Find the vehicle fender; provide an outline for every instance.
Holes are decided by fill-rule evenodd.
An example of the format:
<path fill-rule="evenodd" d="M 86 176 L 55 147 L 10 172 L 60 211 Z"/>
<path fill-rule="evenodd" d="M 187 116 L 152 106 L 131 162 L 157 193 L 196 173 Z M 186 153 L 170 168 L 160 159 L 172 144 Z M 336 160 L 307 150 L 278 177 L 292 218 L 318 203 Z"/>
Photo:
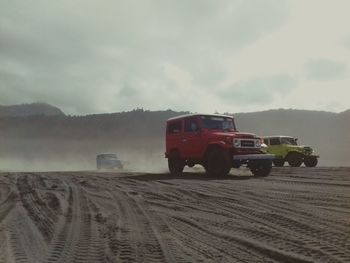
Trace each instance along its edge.
<path fill-rule="evenodd" d="M 302 152 L 298 151 L 297 151 L 291 150 L 293 151 L 289 151 L 285 157 L 286 160 L 289 156 L 290 155 L 296 154 L 301 156 L 304 157 L 304 154 Z"/>
<path fill-rule="evenodd" d="M 288 148 L 287 146 L 287 153 L 293 153 L 291 152 L 295 153 L 299 153 L 303 154 L 303 148 L 301 147 L 296 147 Z"/>

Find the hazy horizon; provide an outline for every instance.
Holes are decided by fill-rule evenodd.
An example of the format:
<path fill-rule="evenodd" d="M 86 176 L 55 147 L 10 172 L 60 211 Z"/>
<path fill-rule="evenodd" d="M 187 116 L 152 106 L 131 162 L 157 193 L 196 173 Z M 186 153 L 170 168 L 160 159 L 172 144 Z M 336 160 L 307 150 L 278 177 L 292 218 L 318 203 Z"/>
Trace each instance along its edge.
<path fill-rule="evenodd" d="M 118 153 L 121 159 L 129 162 L 133 170 L 154 171 L 153 167 L 163 172 L 167 164 L 164 157 L 165 145 L 165 120 L 184 113 L 169 111 L 145 111 L 141 110 L 114 114 L 83 116 L 60 116 L 52 118 L 44 116 L 13 118 L 9 117 L 1 118 L 0 141 L 0 169 L 55 170 L 59 169 L 68 170 L 80 169 L 85 170 L 94 168 L 96 155 L 105 152 Z M 350 139 L 348 135 L 350 121 L 350 111 L 344 114 L 324 112 L 289 110 L 272 111 L 251 113 L 238 113 L 234 114 L 236 125 L 239 131 L 254 133 L 259 136 L 276 135 L 276 134 L 293 136 L 299 138 L 300 145 L 309 145 L 321 156 L 319 166 L 349 166 L 350 144 Z"/>
<path fill-rule="evenodd" d="M 140 110 L 147 111 L 155 112 L 158 111 L 167 111 L 182 112 L 199 113 L 203 113 L 201 112 L 195 112 L 184 109 L 176 110 L 170 108 L 164 109 L 154 109 L 152 110 L 147 108 L 139 107 L 136 106 L 135 108 L 128 110 L 117 111 L 105 112 L 100 112 L 98 113 L 94 112 L 83 114 L 70 114 L 65 112 L 60 108 L 55 105 L 50 104 L 46 102 L 32 102 L 34 103 L 30 103 L 8 104 L 0 104 L 0 107 L 24 106 L 29 106 L 35 104 L 39 104 L 48 105 L 56 108 L 62 111 L 65 115 L 70 116 L 84 116 L 100 114 L 109 114 L 127 112 Z M 308 109 L 298 108 L 275 108 L 263 109 L 255 111 L 230 112 L 214 112 L 208 113 L 208 112 L 205 114 L 213 114 L 217 113 L 222 114 L 226 113 L 233 114 L 256 113 L 261 112 L 273 111 L 284 110 L 305 111 L 325 112 L 328 113 L 340 114 L 345 112 L 350 111 L 350 106 L 349 108 L 342 111 L 319 110 Z"/>

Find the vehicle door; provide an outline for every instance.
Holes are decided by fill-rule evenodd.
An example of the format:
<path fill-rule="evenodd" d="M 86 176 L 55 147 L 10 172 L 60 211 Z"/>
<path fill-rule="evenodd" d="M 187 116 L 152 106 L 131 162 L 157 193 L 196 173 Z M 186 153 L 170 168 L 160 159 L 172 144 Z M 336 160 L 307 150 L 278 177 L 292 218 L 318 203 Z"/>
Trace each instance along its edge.
<path fill-rule="evenodd" d="M 269 138 L 269 144 L 267 152 L 271 154 L 273 154 L 277 157 L 281 158 L 285 157 L 283 155 L 283 151 L 280 138 L 278 137 L 272 137 L 274 138 Z"/>
<path fill-rule="evenodd" d="M 181 155 L 182 147 L 182 132 L 183 120 L 181 119 L 177 120 L 176 120 L 168 122 L 167 126 L 166 137 L 166 150 L 169 154 L 170 150 L 175 149 L 179 150 L 179 151 Z"/>
<path fill-rule="evenodd" d="M 189 117 L 184 119 L 184 130 L 182 140 L 183 149 L 183 153 L 186 158 L 199 158 L 202 152 L 202 138 L 199 124 L 198 119 L 197 117 Z"/>

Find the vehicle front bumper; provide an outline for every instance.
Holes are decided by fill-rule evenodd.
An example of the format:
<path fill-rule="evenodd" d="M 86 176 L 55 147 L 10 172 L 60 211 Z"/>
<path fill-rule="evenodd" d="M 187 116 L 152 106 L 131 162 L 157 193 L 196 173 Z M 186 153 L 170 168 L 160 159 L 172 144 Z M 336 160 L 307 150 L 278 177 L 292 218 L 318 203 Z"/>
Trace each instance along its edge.
<path fill-rule="evenodd" d="M 248 154 L 244 155 L 234 155 L 233 158 L 234 161 L 241 161 L 258 160 L 271 160 L 275 159 L 275 156 L 271 154 Z"/>

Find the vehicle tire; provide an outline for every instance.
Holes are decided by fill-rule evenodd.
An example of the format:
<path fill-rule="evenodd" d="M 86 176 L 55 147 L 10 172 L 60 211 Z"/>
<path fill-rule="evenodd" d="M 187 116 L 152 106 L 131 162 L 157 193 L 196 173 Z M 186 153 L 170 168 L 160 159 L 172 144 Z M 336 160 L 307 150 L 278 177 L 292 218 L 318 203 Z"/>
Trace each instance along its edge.
<path fill-rule="evenodd" d="M 118 161 L 116 167 L 117 169 L 122 170 L 124 167 L 121 161 Z"/>
<path fill-rule="evenodd" d="M 296 153 L 292 153 L 288 155 L 287 160 L 288 162 L 291 167 L 300 167 L 303 162 L 303 156 L 300 154 Z"/>
<path fill-rule="evenodd" d="M 180 157 L 178 153 L 179 152 L 172 152 L 168 158 L 168 167 L 171 175 L 175 176 L 179 176 L 182 174 L 185 164 L 183 160 Z"/>
<path fill-rule="evenodd" d="M 273 163 L 275 167 L 283 167 L 285 162 L 285 160 L 281 159 L 277 159 L 273 160 Z"/>
<path fill-rule="evenodd" d="M 251 162 L 250 160 L 248 166 L 250 170 L 255 177 L 265 177 L 269 175 L 272 169 L 272 161 L 270 160 L 252 160 Z"/>
<path fill-rule="evenodd" d="M 307 157 L 306 159 L 305 157 L 304 163 L 306 167 L 316 167 L 316 166 L 318 163 L 318 159 L 315 157 Z"/>
<path fill-rule="evenodd" d="M 205 167 L 207 175 L 216 177 L 220 177 L 227 176 L 231 168 L 231 162 L 230 157 L 228 152 L 219 148 L 212 148 L 207 154 Z"/>

